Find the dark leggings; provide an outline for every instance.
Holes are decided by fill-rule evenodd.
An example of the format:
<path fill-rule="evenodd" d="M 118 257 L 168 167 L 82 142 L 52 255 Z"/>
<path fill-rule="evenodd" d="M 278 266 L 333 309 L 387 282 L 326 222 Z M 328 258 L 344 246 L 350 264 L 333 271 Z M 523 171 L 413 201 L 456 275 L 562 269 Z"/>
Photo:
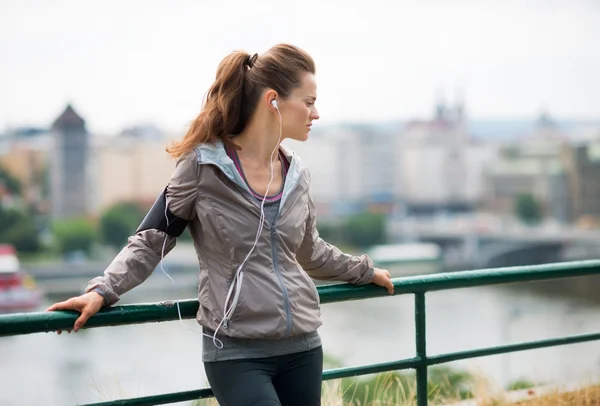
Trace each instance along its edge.
<path fill-rule="evenodd" d="M 205 369 L 209 383 L 220 406 L 319 406 L 321 401 L 321 392 L 323 357 L 322 346 L 309 351 L 267 358 L 233 360 L 229 361 L 204 362 Z"/>

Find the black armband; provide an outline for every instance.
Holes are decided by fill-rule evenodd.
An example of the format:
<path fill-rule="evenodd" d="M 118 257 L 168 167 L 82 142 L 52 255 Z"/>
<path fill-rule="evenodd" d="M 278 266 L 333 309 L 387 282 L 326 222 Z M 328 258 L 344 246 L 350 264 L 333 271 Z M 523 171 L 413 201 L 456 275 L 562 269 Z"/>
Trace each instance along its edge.
<path fill-rule="evenodd" d="M 168 209 L 166 201 L 166 188 L 157 199 L 149 211 L 136 231 L 136 233 L 146 230 L 153 229 L 164 232 L 173 237 L 179 237 L 185 230 L 189 222 L 189 221 L 178 217 L 175 215 Z"/>

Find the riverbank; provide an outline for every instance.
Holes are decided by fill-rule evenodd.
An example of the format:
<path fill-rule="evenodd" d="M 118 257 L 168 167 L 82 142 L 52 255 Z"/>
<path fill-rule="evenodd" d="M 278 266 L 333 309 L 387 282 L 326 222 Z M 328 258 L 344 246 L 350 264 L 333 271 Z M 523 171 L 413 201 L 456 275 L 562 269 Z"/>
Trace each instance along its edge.
<path fill-rule="evenodd" d="M 456 394 L 456 398 L 441 396 L 436 395 L 435 389 L 429 391 L 430 397 L 428 405 L 451 406 L 600 406 L 600 385 L 590 385 L 582 388 L 563 391 L 560 387 L 536 388 L 500 393 L 494 392 L 486 388 L 475 394 L 472 399 L 459 401 L 460 395 Z M 324 382 L 322 398 L 322 405 L 327 406 L 416 406 L 415 387 L 411 388 L 410 392 L 401 392 L 391 393 L 393 385 L 383 384 L 371 391 L 375 394 L 376 399 L 370 401 L 364 398 L 361 400 L 355 393 L 351 392 L 353 398 L 347 401 L 348 393 L 341 380 Z M 195 402 L 194 406 L 219 406 L 215 399 Z M 457 392 L 461 389 L 456 387 Z"/>
<path fill-rule="evenodd" d="M 428 375 L 427 393 L 429 405 L 448 406 L 600 406 L 600 385 L 597 380 L 559 384 L 536 385 L 526 381 L 517 381 L 504 388 L 482 374 L 475 374 L 442 366 L 430 368 Z M 411 371 L 395 371 L 372 375 L 331 380 L 323 382 L 322 401 L 323 406 L 394 406 L 398 405 L 417 406 L 415 373 Z M 215 399 L 194 402 L 193 406 L 219 406 Z M 331 359 L 326 357 L 325 364 L 331 363 Z"/>
<path fill-rule="evenodd" d="M 600 406 L 600 385 L 594 385 L 571 391 L 551 393 L 543 396 L 536 396 L 535 398 L 512 403 L 516 406 Z"/>

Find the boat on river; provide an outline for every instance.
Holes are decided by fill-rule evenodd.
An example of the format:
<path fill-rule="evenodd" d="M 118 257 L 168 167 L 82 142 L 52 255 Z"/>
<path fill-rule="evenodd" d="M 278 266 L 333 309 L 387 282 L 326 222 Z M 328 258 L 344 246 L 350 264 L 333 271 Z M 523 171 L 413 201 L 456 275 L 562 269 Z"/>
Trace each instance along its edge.
<path fill-rule="evenodd" d="M 14 246 L 6 244 L 0 244 L 0 313 L 32 311 L 40 306 L 42 298 L 42 293 L 38 288 L 33 277 L 27 273 L 22 269 Z"/>

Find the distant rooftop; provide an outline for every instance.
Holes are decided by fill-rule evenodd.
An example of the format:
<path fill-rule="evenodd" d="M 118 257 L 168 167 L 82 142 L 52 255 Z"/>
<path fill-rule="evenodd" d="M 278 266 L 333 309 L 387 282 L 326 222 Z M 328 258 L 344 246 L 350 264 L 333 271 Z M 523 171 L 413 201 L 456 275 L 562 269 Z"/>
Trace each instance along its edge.
<path fill-rule="evenodd" d="M 56 119 L 52 125 L 52 128 L 64 129 L 65 128 L 81 128 L 85 127 L 85 120 L 78 115 L 70 104 L 68 104 L 65 109 L 63 113 Z"/>
<path fill-rule="evenodd" d="M 19 128 L 14 128 L 7 131 L 5 135 L 8 136 L 20 138 L 26 138 L 44 134 L 48 133 L 48 128 L 32 127 L 17 127 Z"/>

